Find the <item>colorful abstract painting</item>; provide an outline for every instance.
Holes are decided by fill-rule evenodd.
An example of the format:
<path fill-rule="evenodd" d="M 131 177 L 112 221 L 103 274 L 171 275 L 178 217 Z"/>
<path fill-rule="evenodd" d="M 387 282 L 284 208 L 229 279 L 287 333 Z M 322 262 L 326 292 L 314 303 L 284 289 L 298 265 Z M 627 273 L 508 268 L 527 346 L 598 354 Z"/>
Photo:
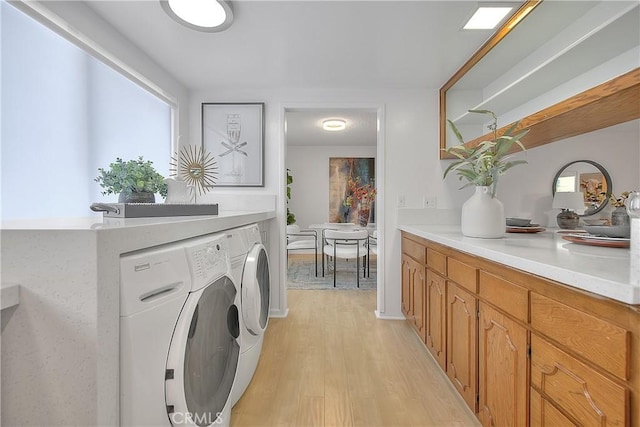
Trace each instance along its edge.
<path fill-rule="evenodd" d="M 342 223 L 359 223 L 358 216 L 358 208 L 359 203 L 353 197 L 353 193 L 348 182 L 358 182 L 363 185 L 369 184 L 375 189 L 375 158 L 329 158 L 329 222 Z M 371 210 L 368 217 L 369 222 L 375 222 L 375 202 L 371 200 L 371 206 L 366 208 Z"/>

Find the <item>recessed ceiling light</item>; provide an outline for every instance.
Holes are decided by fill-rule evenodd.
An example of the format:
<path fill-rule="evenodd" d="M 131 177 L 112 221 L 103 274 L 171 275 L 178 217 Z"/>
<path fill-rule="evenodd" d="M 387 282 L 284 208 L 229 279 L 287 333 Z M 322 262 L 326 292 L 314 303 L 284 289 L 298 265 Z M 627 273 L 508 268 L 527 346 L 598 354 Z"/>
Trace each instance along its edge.
<path fill-rule="evenodd" d="M 508 6 L 480 6 L 466 24 L 463 28 L 466 29 L 494 29 L 502 20 L 513 8 Z"/>
<path fill-rule="evenodd" d="M 233 18 L 233 11 L 229 1 L 221 0 L 160 0 L 160 3 L 165 12 L 172 18 L 181 24 L 196 30 L 206 32 L 216 32 L 223 31 L 231 25 Z"/>
<path fill-rule="evenodd" d="M 322 122 L 322 126 L 324 130 L 331 131 L 340 131 L 345 129 L 346 127 L 346 121 L 342 119 L 327 119 Z"/>

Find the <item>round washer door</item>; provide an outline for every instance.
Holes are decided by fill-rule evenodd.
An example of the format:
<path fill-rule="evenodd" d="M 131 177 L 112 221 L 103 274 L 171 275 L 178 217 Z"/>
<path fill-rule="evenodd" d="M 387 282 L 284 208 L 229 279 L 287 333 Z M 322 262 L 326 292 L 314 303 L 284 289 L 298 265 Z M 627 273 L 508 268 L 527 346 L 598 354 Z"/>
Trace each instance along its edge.
<path fill-rule="evenodd" d="M 234 302 L 236 298 L 236 287 L 230 278 L 224 276 L 211 284 L 197 291 L 190 293 L 179 316 L 171 341 L 165 373 L 165 389 L 167 412 L 172 425 L 206 426 L 221 423 L 220 417 L 229 402 L 231 389 L 236 375 L 240 350 L 238 341 L 239 331 L 239 316 L 238 309 Z"/>
<path fill-rule="evenodd" d="M 267 326 L 270 306 L 270 275 L 268 258 L 265 248 L 262 244 L 255 244 L 246 257 L 242 280 L 242 312 L 244 323 L 248 331 L 254 335 L 259 335 L 263 333 Z"/>

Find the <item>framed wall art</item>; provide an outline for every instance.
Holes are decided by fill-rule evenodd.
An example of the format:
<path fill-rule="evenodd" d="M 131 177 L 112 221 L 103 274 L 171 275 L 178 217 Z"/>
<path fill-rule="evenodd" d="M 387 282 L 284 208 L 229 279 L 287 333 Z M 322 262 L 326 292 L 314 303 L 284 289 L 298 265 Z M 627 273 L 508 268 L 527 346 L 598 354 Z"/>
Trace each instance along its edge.
<path fill-rule="evenodd" d="M 376 193 L 375 182 L 375 158 L 331 158 L 329 160 L 329 222 L 336 223 L 357 223 L 364 226 L 369 221 L 375 221 L 375 197 Z"/>
<path fill-rule="evenodd" d="M 203 150 L 212 153 L 218 165 L 218 173 L 216 181 L 213 187 L 234 187 L 238 186 L 255 187 L 264 187 L 264 103 L 202 103 L 202 140 Z"/>

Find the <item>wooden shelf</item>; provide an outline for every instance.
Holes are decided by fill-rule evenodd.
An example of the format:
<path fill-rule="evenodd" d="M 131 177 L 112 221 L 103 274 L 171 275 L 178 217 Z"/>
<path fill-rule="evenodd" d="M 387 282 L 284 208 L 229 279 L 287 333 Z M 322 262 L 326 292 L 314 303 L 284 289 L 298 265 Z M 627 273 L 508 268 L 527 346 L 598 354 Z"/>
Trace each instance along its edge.
<path fill-rule="evenodd" d="M 629 72 L 565 100 L 521 120 L 516 130 L 529 128 L 529 132 L 522 140 L 523 145 L 528 149 L 556 141 L 640 118 L 640 67 Z M 477 146 L 480 142 L 492 138 L 492 134 L 489 133 L 464 144 L 469 147 Z M 440 159 L 451 159 L 456 158 L 441 150 Z M 498 135 L 504 133 L 512 124 L 498 129 Z M 511 151 L 516 151 L 520 149 L 516 147 Z"/>

